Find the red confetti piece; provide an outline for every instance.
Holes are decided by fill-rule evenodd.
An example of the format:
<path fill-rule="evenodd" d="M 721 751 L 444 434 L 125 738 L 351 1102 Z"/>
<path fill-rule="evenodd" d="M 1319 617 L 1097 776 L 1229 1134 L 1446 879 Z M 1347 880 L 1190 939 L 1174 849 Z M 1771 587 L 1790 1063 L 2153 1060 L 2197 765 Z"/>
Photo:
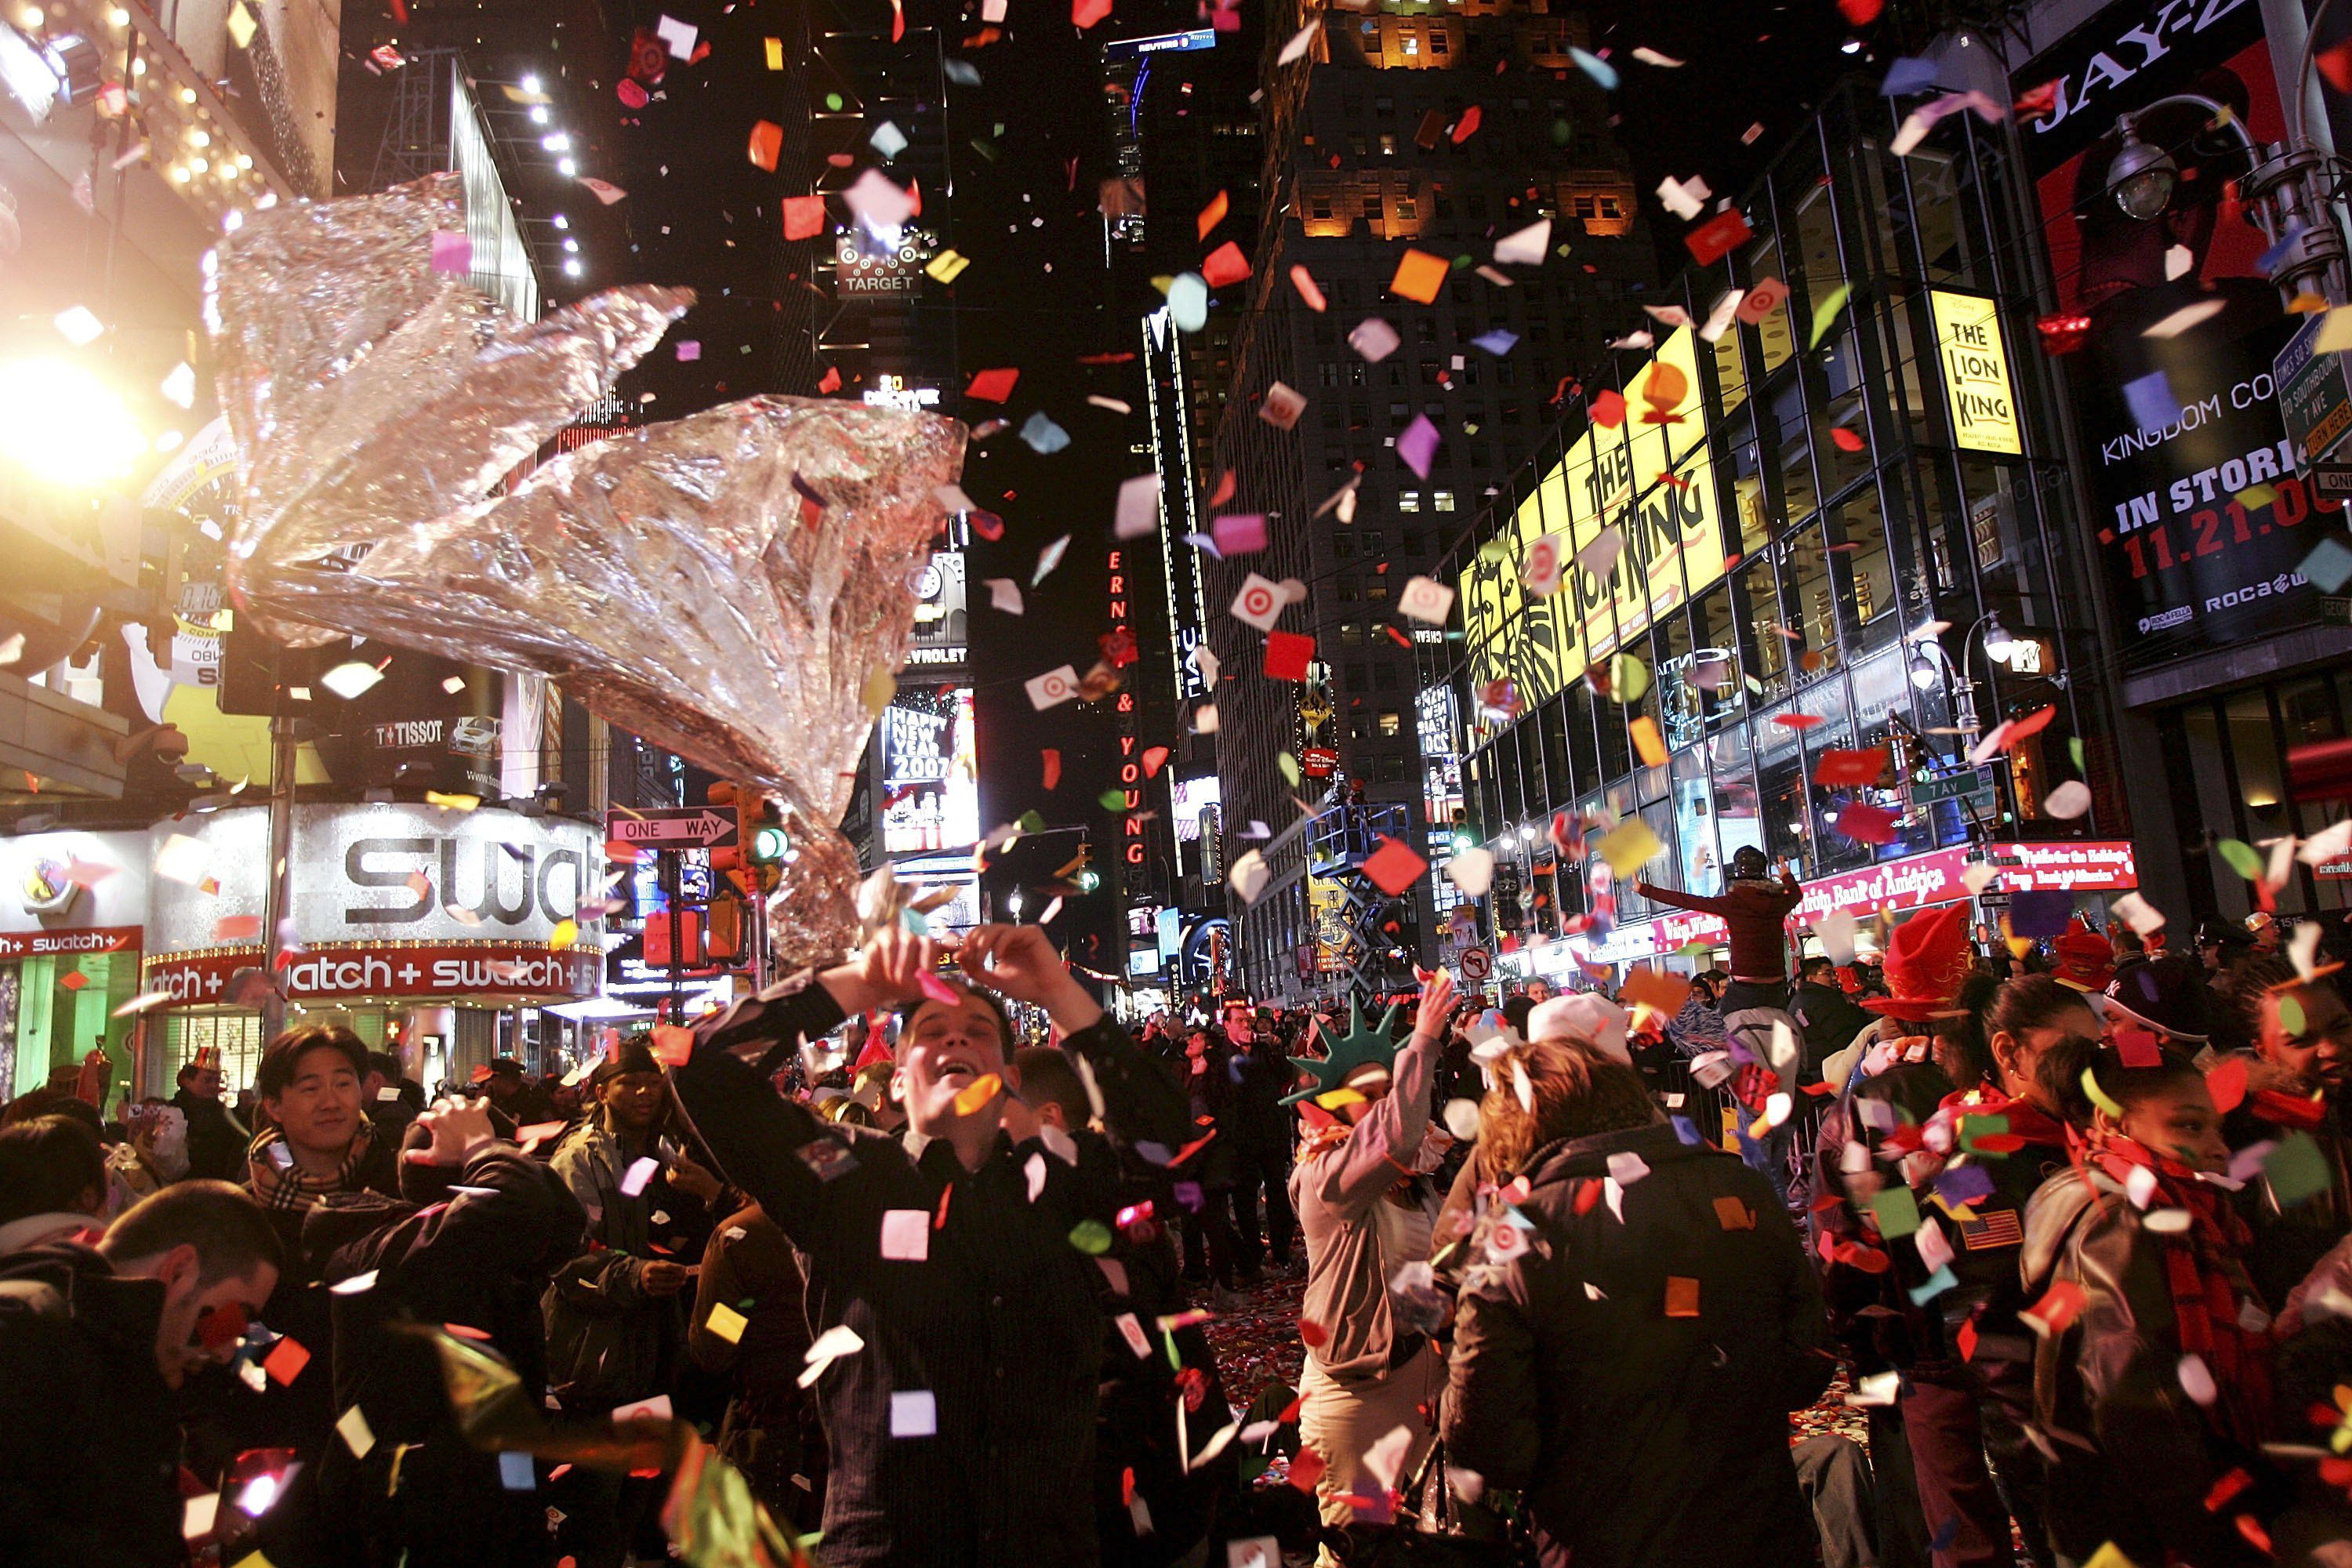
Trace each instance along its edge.
<path fill-rule="evenodd" d="M 2248 1073 L 2247 1059 L 2238 1055 L 2225 1058 L 2205 1076 L 2206 1084 L 2217 1112 L 2225 1115 L 2239 1106 L 2246 1096 Z"/>
<path fill-rule="evenodd" d="M 1838 7 L 1850 25 L 1857 28 L 1866 26 L 1877 19 L 1883 8 L 1884 0 L 1838 0 Z"/>
<path fill-rule="evenodd" d="M 682 1068 L 687 1065 L 691 1056 L 694 1037 L 691 1029 L 677 1025 L 656 1025 L 652 1031 L 651 1053 L 656 1060 L 672 1068 Z"/>
<path fill-rule="evenodd" d="M 1325 1458 L 1313 1447 L 1302 1445 L 1300 1451 L 1292 1460 L 1289 1467 L 1288 1480 L 1293 1487 L 1311 1496 L 1328 1467 Z"/>
<path fill-rule="evenodd" d="M 1202 279 L 1211 288 L 1221 288 L 1245 280 L 1250 275 L 1249 264 L 1237 244 L 1229 240 L 1210 254 L 1202 262 L 1201 273 Z"/>
<path fill-rule="evenodd" d="M 1041 751 L 1043 764 L 1043 788 L 1050 793 L 1057 787 L 1062 775 L 1062 758 L 1059 749 L 1046 748 Z"/>
<path fill-rule="evenodd" d="M 1328 1342 L 1330 1336 L 1328 1329 L 1313 1320 L 1302 1317 L 1299 1322 L 1301 1341 L 1310 1349 L 1318 1348 Z"/>
<path fill-rule="evenodd" d="M 2321 52 L 2315 58 L 2315 66 L 2322 77 L 2339 93 L 2352 93 L 2352 40 L 2347 40 Z"/>
<path fill-rule="evenodd" d="M 2252 1476 L 2242 1468 L 2234 1468 L 2215 1481 L 2206 1496 L 2205 1506 L 2208 1510 L 2217 1512 L 2230 1501 L 2252 1485 Z"/>
<path fill-rule="evenodd" d="M 976 372 L 967 388 L 966 396 L 976 400 L 1003 403 L 1009 399 L 1021 374 L 1017 368 L 994 368 Z"/>
<path fill-rule="evenodd" d="M 1385 837 L 1361 865 L 1362 872 L 1391 898 L 1399 897 L 1413 886 L 1429 867 L 1426 859 L 1401 840 Z"/>
<path fill-rule="evenodd" d="M 290 1336 L 280 1340 L 261 1363 L 264 1372 L 281 1385 L 289 1385 L 300 1373 L 312 1359 L 311 1352 Z"/>
<path fill-rule="evenodd" d="M 1835 426 L 1831 431 L 1832 443 L 1840 450 L 1850 453 L 1860 453 L 1866 450 L 1866 443 L 1860 434 L 1844 426 Z"/>
<path fill-rule="evenodd" d="M 1595 425 L 1613 430 L 1622 425 L 1626 411 L 1626 404 L 1622 393 L 1611 388 L 1596 395 L 1590 405 L 1591 418 Z"/>

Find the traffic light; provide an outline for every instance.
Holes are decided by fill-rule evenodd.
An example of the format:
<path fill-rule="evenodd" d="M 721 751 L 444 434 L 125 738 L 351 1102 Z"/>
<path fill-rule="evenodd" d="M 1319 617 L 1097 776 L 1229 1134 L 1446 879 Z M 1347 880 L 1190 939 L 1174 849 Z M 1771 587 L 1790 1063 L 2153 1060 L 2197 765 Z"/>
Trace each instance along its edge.
<path fill-rule="evenodd" d="M 709 866 L 714 874 L 723 876 L 741 892 L 752 891 L 746 872 L 745 848 L 751 839 L 746 816 L 747 803 L 755 798 L 748 789 L 730 781 L 716 781 L 708 787 L 707 803 L 714 807 L 733 809 L 738 827 L 737 842 L 732 845 L 713 847 L 709 851 Z"/>
<path fill-rule="evenodd" d="M 1463 810 L 1458 809 L 1454 813 L 1452 827 L 1452 847 L 1455 855 L 1480 847 L 1480 834 Z"/>
<path fill-rule="evenodd" d="M 722 894 L 714 898 L 708 910 L 709 923 L 705 947 L 708 957 L 714 962 L 733 963 L 746 956 L 743 937 L 743 904 L 741 900 Z"/>
<path fill-rule="evenodd" d="M 715 807 L 731 808 L 737 822 L 737 844 L 711 849 L 711 870 L 723 875 L 746 897 L 774 890 L 781 881 L 781 869 L 790 847 L 779 805 L 749 784 L 719 780 L 709 786 L 709 803 Z"/>
<path fill-rule="evenodd" d="M 1098 889 L 1101 884 L 1101 876 L 1091 866 L 1092 847 L 1090 843 L 1081 846 L 1079 857 L 1080 864 L 1073 879 L 1076 887 L 1081 893 L 1090 893 Z"/>
<path fill-rule="evenodd" d="M 642 942 L 643 962 L 651 968 L 663 969 L 672 967 L 674 939 L 677 951 L 676 966 L 682 969 L 700 968 L 703 962 L 701 913 L 689 909 L 674 911 L 656 911 L 646 918 Z"/>
<path fill-rule="evenodd" d="M 744 844 L 760 892 L 772 892 L 780 885 L 782 866 L 789 848 L 788 837 L 781 820 L 781 807 L 774 800 L 762 798 L 758 818 L 744 831 Z"/>

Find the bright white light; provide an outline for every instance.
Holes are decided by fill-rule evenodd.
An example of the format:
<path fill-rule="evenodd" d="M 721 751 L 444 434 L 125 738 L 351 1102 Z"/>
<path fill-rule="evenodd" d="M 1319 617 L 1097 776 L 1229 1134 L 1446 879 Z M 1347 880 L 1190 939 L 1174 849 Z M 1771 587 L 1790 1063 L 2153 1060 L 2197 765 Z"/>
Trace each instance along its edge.
<path fill-rule="evenodd" d="M 195 157 L 189 160 L 189 166 L 194 173 L 198 174 L 205 173 L 211 166 L 206 159 L 200 157 Z"/>
<path fill-rule="evenodd" d="M 551 220 L 554 227 L 560 230 L 567 230 L 569 226 L 567 216 L 559 212 Z"/>
<path fill-rule="evenodd" d="M 560 174 L 566 178 L 577 177 L 577 166 L 575 161 L 569 157 L 564 157 L 559 160 L 558 166 Z"/>
<path fill-rule="evenodd" d="M 541 90 L 541 79 L 535 75 L 526 75 L 520 83 L 525 92 L 536 94 Z"/>
<path fill-rule="evenodd" d="M 544 137 L 541 143 L 544 150 L 558 153 L 568 152 L 571 146 L 571 140 L 567 133 L 556 132 Z"/>
<path fill-rule="evenodd" d="M 281 1477 L 267 1473 L 257 1477 L 240 1490 L 235 1504 L 237 1510 L 253 1518 L 257 1518 L 268 1511 L 278 1499 L 281 1489 Z"/>
<path fill-rule="evenodd" d="M 579 244 L 576 238 L 567 237 L 562 243 L 562 248 L 568 253 L 577 253 L 579 249 Z"/>
<path fill-rule="evenodd" d="M 442 684 L 444 691 L 453 695 L 466 689 L 467 682 L 463 676 L 452 676 L 445 679 Z"/>
<path fill-rule="evenodd" d="M 185 409 L 192 408 L 196 391 L 195 373 L 190 364 L 182 361 L 163 381 L 160 388 L 163 395 L 176 405 Z"/>
<path fill-rule="evenodd" d="M 349 700 L 359 697 L 382 680 L 382 673 L 373 665 L 361 661 L 350 661 L 333 668 L 320 678 L 320 683 L 338 696 Z"/>
<path fill-rule="evenodd" d="M 1986 626 L 1983 635 L 1983 645 L 1988 657 L 1997 663 L 2008 663 L 2014 641 L 1996 617 Z"/>
<path fill-rule="evenodd" d="M 0 459 L 25 468 L 48 483 L 70 489 L 92 488 L 126 474 L 147 443 L 128 408 L 102 381 L 79 366 L 60 360 L 33 359 L 0 364 Z"/>
<path fill-rule="evenodd" d="M 128 26 L 131 19 L 130 15 L 124 8 L 115 7 L 110 13 L 110 20 L 112 26 L 119 27 Z"/>
<path fill-rule="evenodd" d="M 194 146 L 200 148 L 209 146 L 211 140 L 209 133 L 202 129 L 191 127 L 187 134 L 187 140 Z"/>
<path fill-rule="evenodd" d="M 45 18 L 43 10 L 37 6 L 26 6 L 20 14 L 20 19 L 23 26 L 28 30 L 41 28 Z"/>
<path fill-rule="evenodd" d="M 179 448 L 185 437 L 178 430 L 166 430 L 156 438 L 155 448 L 159 453 L 168 453 Z"/>
<path fill-rule="evenodd" d="M 54 317 L 54 323 L 60 333 L 77 347 L 86 346 L 103 333 L 104 326 L 96 315 L 84 306 L 76 305 Z"/>
<path fill-rule="evenodd" d="M 566 259 L 563 265 L 565 275 L 575 278 L 582 276 L 583 268 L 581 262 L 576 258 Z"/>
<path fill-rule="evenodd" d="M 544 125 L 550 122 L 550 110 L 545 105 L 535 105 L 529 110 L 529 118 L 533 124 Z"/>
<path fill-rule="evenodd" d="M 235 233 L 243 226 L 245 220 L 244 213 L 240 210 L 233 209 L 224 215 L 222 226 L 225 233 Z"/>
<path fill-rule="evenodd" d="M 1017 889 L 1009 893 L 1007 903 L 1008 911 L 1017 917 L 1023 909 L 1023 896 Z"/>
<path fill-rule="evenodd" d="M 1849 38 L 1841 47 L 1842 52 L 1850 55 L 1858 54 L 1864 46 L 1859 38 Z"/>

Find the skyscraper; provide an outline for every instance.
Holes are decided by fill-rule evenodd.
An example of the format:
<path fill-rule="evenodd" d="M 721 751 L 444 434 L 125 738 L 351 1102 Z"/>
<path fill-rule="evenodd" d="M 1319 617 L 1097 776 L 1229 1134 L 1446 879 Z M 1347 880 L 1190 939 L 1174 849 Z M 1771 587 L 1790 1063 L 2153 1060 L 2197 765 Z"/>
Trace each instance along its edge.
<path fill-rule="evenodd" d="M 1214 496 L 1233 476 L 1229 512 L 1265 515 L 1267 548 L 1209 563 L 1210 641 L 1227 675 L 1215 692 L 1229 858 L 1256 849 L 1270 873 L 1255 903 L 1233 899 L 1241 979 L 1258 994 L 1323 993 L 1403 979 L 1441 906 L 1429 877 L 1391 903 L 1372 898 L 1353 869 L 1384 837 L 1421 852 L 1460 802 L 1455 717 L 1416 712 L 1412 642 L 1445 634 L 1397 614 L 1406 580 L 1427 572 L 1488 489 L 1522 459 L 1571 376 L 1624 327 L 1655 267 L 1625 156 L 1610 133 L 1607 99 L 1570 52 L 1588 43 L 1582 16 L 1549 0 L 1475 0 L 1440 16 L 1327 13 L 1296 60 L 1280 59 L 1308 18 L 1297 9 L 1268 23 L 1259 213 L 1245 304 L 1229 327 L 1213 317 L 1205 345 L 1232 365 L 1204 483 Z M 1266 676 L 1267 635 L 1229 611 L 1252 573 L 1277 585 L 1274 629 L 1315 639 L 1305 680 Z M 1540 268 L 1495 263 L 1494 242 L 1549 222 Z M 1424 279 L 1399 275 L 1414 251 Z"/>

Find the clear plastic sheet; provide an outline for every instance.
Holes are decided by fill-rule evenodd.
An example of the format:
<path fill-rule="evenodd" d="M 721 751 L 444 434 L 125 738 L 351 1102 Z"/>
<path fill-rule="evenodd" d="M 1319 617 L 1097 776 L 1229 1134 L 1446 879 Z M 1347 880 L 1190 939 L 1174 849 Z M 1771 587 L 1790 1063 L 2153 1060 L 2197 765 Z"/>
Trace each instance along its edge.
<path fill-rule="evenodd" d="M 876 670 L 897 670 L 911 638 L 914 589 L 942 514 L 933 489 L 957 478 L 966 432 L 951 419 L 838 402 L 761 396 L 616 436 L 546 463 L 508 495 L 485 498 L 500 476 L 596 399 L 690 301 L 678 291 L 635 288 L 596 296 L 530 327 L 501 326 L 470 287 L 429 269 L 432 234 L 461 230 L 454 183 L 439 176 L 385 195 L 262 213 L 222 247 L 216 280 L 223 401 L 238 441 L 246 509 L 230 547 L 232 589 L 273 628 L 298 622 L 478 663 L 544 672 L 599 715 L 724 776 L 748 780 L 782 799 L 795 855 L 769 909 L 773 952 L 787 966 L 832 959 L 856 938 L 856 856 L 836 831 L 872 721 L 863 695 Z"/>

